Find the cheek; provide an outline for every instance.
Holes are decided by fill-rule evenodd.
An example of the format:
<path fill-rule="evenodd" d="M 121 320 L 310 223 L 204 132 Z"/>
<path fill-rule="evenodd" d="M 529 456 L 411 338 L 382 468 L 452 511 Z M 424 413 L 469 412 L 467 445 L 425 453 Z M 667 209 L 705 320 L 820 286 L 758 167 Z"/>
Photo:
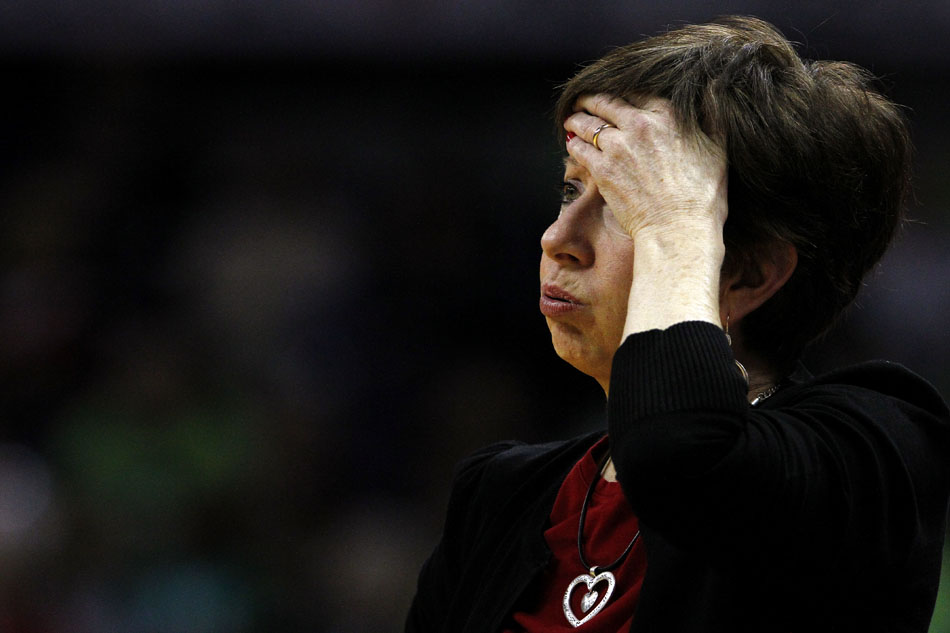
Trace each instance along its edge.
<path fill-rule="evenodd" d="M 625 241 L 632 241 L 628 233 L 623 228 L 612 212 L 606 205 L 604 208 L 603 223 L 606 232 L 612 235 L 612 237 Z"/>
<path fill-rule="evenodd" d="M 632 244 L 624 244 L 622 248 L 615 248 L 609 257 L 602 259 L 603 265 L 599 275 L 600 284 L 599 291 L 603 308 L 602 318 L 606 336 L 612 340 L 621 336 L 626 316 L 629 293 L 632 280 L 633 254 Z"/>
<path fill-rule="evenodd" d="M 634 256 L 633 241 L 624 234 L 622 237 L 611 237 L 600 251 L 598 261 L 600 270 L 598 276 L 601 281 L 602 291 L 611 303 L 618 302 L 625 304 L 632 280 Z"/>

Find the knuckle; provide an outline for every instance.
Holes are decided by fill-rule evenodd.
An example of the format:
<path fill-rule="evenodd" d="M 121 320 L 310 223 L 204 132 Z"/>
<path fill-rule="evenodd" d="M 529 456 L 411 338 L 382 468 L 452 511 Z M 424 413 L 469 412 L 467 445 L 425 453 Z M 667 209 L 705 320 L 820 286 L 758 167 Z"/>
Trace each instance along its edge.
<path fill-rule="evenodd" d="M 638 136 L 642 136 L 648 133 L 653 127 L 652 122 L 649 117 L 645 116 L 645 114 L 641 112 L 637 112 L 629 121 L 629 129 Z"/>
<path fill-rule="evenodd" d="M 622 159 L 630 155 L 630 153 L 625 143 L 610 142 L 605 149 L 605 153 L 612 158 L 618 159 Z"/>

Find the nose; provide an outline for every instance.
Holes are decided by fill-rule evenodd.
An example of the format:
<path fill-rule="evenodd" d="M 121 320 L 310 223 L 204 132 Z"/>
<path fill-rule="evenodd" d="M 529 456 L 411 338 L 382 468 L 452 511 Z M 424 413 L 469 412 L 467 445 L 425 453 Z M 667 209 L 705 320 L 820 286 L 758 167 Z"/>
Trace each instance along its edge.
<path fill-rule="evenodd" d="M 594 252 L 590 233 L 591 227 L 589 214 L 585 213 L 581 201 L 576 201 L 571 204 L 563 207 L 558 217 L 543 233 L 541 239 L 541 245 L 544 256 L 554 260 L 563 265 L 569 265 L 583 267 L 590 266 L 594 259 Z"/>

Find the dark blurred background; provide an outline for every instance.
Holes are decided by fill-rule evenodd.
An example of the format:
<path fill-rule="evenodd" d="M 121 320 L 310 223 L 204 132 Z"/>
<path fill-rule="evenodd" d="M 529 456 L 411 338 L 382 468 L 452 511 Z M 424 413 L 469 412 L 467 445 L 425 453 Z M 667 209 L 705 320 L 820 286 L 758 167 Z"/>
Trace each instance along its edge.
<path fill-rule="evenodd" d="M 604 424 L 598 386 L 557 360 L 537 308 L 538 237 L 555 215 L 560 153 L 550 116 L 556 86 L 583 62 L 665 26 L 730 13 L 754 14 L 774 22 L 811 57 L 853 60 L 881 76 L 888 94 L 907 106 L 917 143 L 916 194 L 908 227 L 841 326 L 808 360 L 813 369 L 880 356 L 908 364 L 950 396 L 950 281 L 947 99 L 950 95 L 950 6 L 945 2 L 622 2 L 403 1 L 304 2 L 37 0 L 0 6 L 0 219 L 0 571 L 0 632 L 101 632 L 398 631 L 412 594 L 417 570 L 438 536 L 452 465 L 468 451 L 498 438 L 552 439 Z M 931 631 L 950 632 L 948 588 Z"/>

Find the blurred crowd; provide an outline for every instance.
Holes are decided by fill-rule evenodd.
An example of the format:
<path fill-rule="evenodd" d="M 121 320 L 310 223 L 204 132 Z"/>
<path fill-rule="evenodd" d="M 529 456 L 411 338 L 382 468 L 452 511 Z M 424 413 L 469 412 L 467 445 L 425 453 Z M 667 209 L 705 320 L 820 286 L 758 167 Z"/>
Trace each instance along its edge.
<path fill-rule="evenodd" d="M 495 438 L 550 439 L 603 425 L 603 401 L 596 385 L 556 360 L 537 309 L 538 237 L 555 214 L 560 155 L 549 116 L 555 85 L 572 73 L 573 62 L 542 64 L 432 62 L 428 64 L 244 62 L 88 64 L 67 61 L 7 60 L 3 73 L 13 87 L 1 118 L 0 243 L 0 631 L 14 633 L 286 631 L 399 631 L 419 567 L 437 537 L 453 464 L 465 453 Z M 918 179 L 911 224 L 840 328 L 808 360 L 813 369 L 880 356 L 911 365 L 950 397 L 950 249 L 950 186 L 944 177 L 950 128 L 943 115 L 949 84 L 921 71 L 894 79 L 894 98 L 909 105 L 918 145 Z M 950 631 L 950 605 L 944 600 L 933 631 Z"/>

